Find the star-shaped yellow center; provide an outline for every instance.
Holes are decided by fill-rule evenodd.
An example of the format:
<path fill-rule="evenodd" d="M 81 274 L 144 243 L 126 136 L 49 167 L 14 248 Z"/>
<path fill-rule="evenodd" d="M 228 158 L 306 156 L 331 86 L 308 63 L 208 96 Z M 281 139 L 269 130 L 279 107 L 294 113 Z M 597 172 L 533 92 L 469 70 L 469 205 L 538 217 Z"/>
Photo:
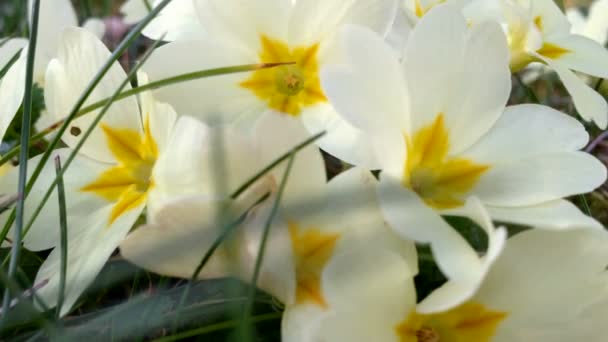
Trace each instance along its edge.
<path fill-rule="evenodd" d="M 148 190 L 154 185 L 151 176 L 153 167 L 158 156 L 158 148 L 150 132 L 149 121 L 145 122 L 143 134 L 131 129 L 119 129 L 103 124 L 101 126 L 107 141 L 108 147 L 118 162 L 115 166 L 109 168 L 99 175 L 97 179 L 80 189 L 84 192 L 89 192 L 114 203 L 109 220 L 110 225 L 123 214 L 139 206 L 146 201 Z"/>
<path fill-rule="evenodd" d="M 480 165 L 466 159 L 449 157 L 449 136 L 444 121 L 443 114 L 440 113 L 432 124 L 420 129 L 411 138 L 406 135 L 407 157 L 404 168 L 403 185 L 413 190 L 423 198 L 428 205 L 440 209 L 452 208 L 460 206 L 464 203 L 463 199 L 468 191 L 470 191 L 484 172 L 490 168 L 486 165 Z"/>
<path fill-rule="evenodd" d="M 409 315 L 406 319 L 395 328 L 401 342 L 438 342 L 442 341 L 457 342 L 489 342 L 495 334 L 497 327 L 505 318 L 507 314 L 503 312 L 493 311 L 486 309 L 483 305 L 472 302 L 468 302 L 446 312 L 425 315 L 414 312 Z"/>
<path fill-rule="evenodd" d="M 301 230 L 297 223 L 289 222 L 288 226 L 295 258 L 296 284 L 296 304 L 311 302 L 316 304 L 324 308 L 328 307 L 321 290 L 321 275 L 325 266 L 330 259 L 334 251 L 335 247 L 340 235 L 336 233 L 324 233 L 317 229 L 312 228 Z"/>
<path fill-rule="evenodd" d="M 328 101 L 321 89 L 319 77 L 319 68 L 317 56 L 319 44 L 306 47 L 297 47 L 292 49 L 286 44 L 280 41 L 271 39 L 265 36 L 261 36 L 262 50 L 259 55 L 261 63 L 285 63 L 292 62 L 296 64 L 258 70 L 253 72 L 250 78 L 239 85 L 245 88 L 251 90 L 258 98 L 266 102 L 267 106 L 277 111 L 294 116 L 298 116 L 304 107 Z"/>

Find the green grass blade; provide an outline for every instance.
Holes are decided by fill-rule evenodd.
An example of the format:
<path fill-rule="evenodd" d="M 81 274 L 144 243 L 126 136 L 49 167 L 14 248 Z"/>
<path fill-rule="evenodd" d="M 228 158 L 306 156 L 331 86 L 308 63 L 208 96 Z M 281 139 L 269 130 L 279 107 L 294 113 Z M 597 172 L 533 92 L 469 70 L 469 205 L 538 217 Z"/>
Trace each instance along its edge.
<path fill-rule="evenodd" d="M 235 73 L 247 72 L 284 65 L 294 64 L 291 62 L 286 63 L 269 63 L 246 65 L 234 66 L 209 69 L 179 75 L 163 79 L 138 87 L 136 87 L 121 93 L 116 98 L 116 100 L 121 100 L 125 98 L 139 94 L 146 91 L 157 89 L 170 85 L 189 81 L 199 79 Z M 61 120 L 48 127 L 35 135 L 30 140 L 30 144 L 37 142 L 63 125 L 66 120 Z M 94 103 L 79 110 L 75 118 L 82 116 L 106 105 L 111 98 L 107 98 Z M 3 155 L 0 161 L 0 166 L 11 160 L 15 156 L 19 153 L 20 146 L 18 145 Z"/>
<path fill-rule="evenodd" d="M 0 70 L 0 79 L 2 79 L 8 71 L 14 64 L 19 58 L 21 53 L 23 49 L 19 49 L 21 50 L 18 50 Z"/>
<path fill-rule="evenodd" d="M 60 275 L 56 313 L 56 317 L 59 318 L 65 295 L 65 291 L 67 267 L 68 248 L 67 227 L 67 215 L 65 193 L 63 178 L 61 170 L 62 170 L 60 159 L 58 155 L 55 159 L 55 167 L 57 178 L 57 188 L 59 205 L 60 233 L 60 249 L 61 253 Z"/>
<path fill-rule="evenodd" d="M 250 292 L 243 311 L 243 317 L 245 318 L 242 323 L 241 337 L 250 340 L 251 338 L 249 321 L 250 321 L 252 314 L 255 295 L 257 291 L 257 284 L 266 249 L 267 240 L 274 220 L 278 212 L 280 203 L 295 159 L 296 154 L 292 153 L 289 158 L 287 166 L 284 173 L 268 218 L 263 229 L 263 233 L 258 252 L 251 281 L 250 282 Z"/>
<path fill-rule="evenodd" d="M 118 46 L 116 50 L 111 55 L 83 92 L 59 129 L 55 138 L 49 144 L 46 151 L 44 152 L 29 181 L 26 188 L 25 197 L 29 192 L 38 178 L 44 166 L 50 158 L 52 152 L 58 145 L 61 138 L 69 126 L 70 122 L 74 119 L 85 102 L 111 67 L 129 47 L 141 33 L 144 28 L 173 0 L 163 0 L 139 23 L 129 33 Z M 4 240 L 15 219 L 16 211 L 13 210 L 0 234 L 0 241 Z"/>
<path fill-rule="evenodd" d="M 32 22 L 32 27 L 28 49 L 26 73 L 24 100 L 23 105 L 24 109 L 23 113 L 22 122 L 21 143 L 22 147 L 20 157 L 18 188 L 18 192 L 20 196 L 17 203 L 15 213 L 15 226 L 13 239 L 13 243 L 11 247 L 11 255 L 8 273 L 8 278 L 13 278 L 17 269 L 20 254 L 22 238 L 22 231 L 24 223 L 25 199 L 27 176 L 27 163 L 29 151 L 29 143 L 31 122 L 33 81 L 34 66 L 38 31 L 40 0 L 35 0 L 33 4 Z M 9 289 L 5 289 L 2 308 L 3 312 L 7 312 L 11 301 L 11 293 Z"/>

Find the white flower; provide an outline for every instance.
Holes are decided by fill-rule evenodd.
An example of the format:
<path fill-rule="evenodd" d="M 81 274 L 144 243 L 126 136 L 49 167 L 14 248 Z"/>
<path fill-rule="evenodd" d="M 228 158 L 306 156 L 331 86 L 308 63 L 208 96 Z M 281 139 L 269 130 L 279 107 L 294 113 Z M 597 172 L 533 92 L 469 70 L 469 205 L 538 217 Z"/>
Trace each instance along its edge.
<path fill-rule="evenodd" d="M 62 315 L 67 313 L 84 290 L 89 286 L 110 256 L 141 214 L 146 204 L 159 190 L 155 188 L 153 174 L 163 154 L 182 152 L 167 150 L 171 138 L 181 136 L 179 121 L 174 131 L 176 115 L 170 106 L 155 101 L 147 92 L 136 98 L 131 97 L 114 103 L 103 119 L 83 146 L 64 176 L 66 199 L 68 231 L 68 258 L 65 302 L 61 310 Z M 81 92 L 111 54 L 98 38 L 84 29 L 71 28 L 65 30 L 60 42 L 57 58 L 50 61 L 46 76 L 47 87 L 45 97 L 49 114 L 58 120 L 64 118 L 79 97 Z M 51 307 L 57 303 L 60 260 L 58 202 L 56 192 L 48 201 L 24 239 L 24 247 L 34 251 L 55 248 L 44 262 L 37 275 L 35 283 L 49 282 L 37 292 Z M 53 156 L 59 156 L 64 162 L 92 122 L 98 111 L 74 120 L 62 138 L 67 147 L 53 152 Z M 26 201 L 26 223 L 30 218 L 55 177 L 54 163 L 50 162 L 45 165 L 39 178 Z M 114 92 L 127 76 L 118 64 L 114 64 L 87 101 L 88 104 L 107 98 Z M 14 191 L 17 180 L 16 170 L 2 178 L 2 191 Z M 31 172 L 41 157 L 36 157 L 29 161 Z M 147 82 L 143 74 L 139 83 Z M 179 165 L 172 164 L 173 169 L 179 169 Z"/>
<path fill-rule="evenodd" d="M 283 331 L 283 341 L 383 341 L 421 342 L 436 341 L 516 342 L 521 341 L 603 341 L 608 332 L 604 320 L 608 298 L 605 264 L 608 256 L 605 246 L 608 241 L 604 232 L 577 231 L 555 232 L 532 230 L 519 234 L 508 240 L 505 249 L 494 265 L 481 286 L 465 303 L 450 309 L 432 313 L 421 313 L 418 307 L 438 294 L 433 291 L 417 308 L 415 287 L 403 259 L 394 254 L 366 249 L 337 257 L 327 268 L 324 292 L 331 309 L 323 315 L 312 313 L 286 318 L 291 320 L 287 331 Z"/>
<path fill-rule="evenodd" d="M 594 40 L 600 44 L 605 45 L 608 41 L 608 0 L 597 0 L 592 2 L 589 8 L 588 14 L 585 18 L 578 7 L 571 7 L 566 10 L 566 15 L 572 26 L 572 33 L 584 36 Z"/>
<path fill-rule="evenodd" d="M 24 95 L 25 85 L 25 75 L 27 51 L 27 39 L 16 38 L 5 40 L 0 48 L 0 69 L 3 69 L 10 61 L 17 52 L 21 50 L 20 56 L 7 71 L 5 75 L 0 80 L 0 140 L 3 138 L 13 118 L 21 105 L 22 99 Z"/>
<path fill-rule="evenodd" d="M 374 32 L 355 26 L 345 29 L 343 37 L 344 52 L 350 63 L 322 70 L 322 81 L 328 97 L 340 113 L 356 126 L 368 132 L 375 143 L 382 170 L 378 189 L 381 208 L 389 224 L 404 237 L 430 244 L 443 271 L 451 278 L 472 268 L 454 248 L 462 248 L 462 238 L 440 220 L 439 214 L 471 216 L 465 203 L 467 198 L 475 195 L 486 207 L 492 219 L 550 229 L 594 228 L 602 229 L 601 224 L 583 214 L 573 205 L 561 198 L 592 191 L 606 180 L 606 168 L 591 155 L 578 151 L 588 142 L 588 135 L 578 121 L 551 108 L 538 105 L 505 106 L 511 88 L 507 46 L 500 28 L 494 23 L 479 24 L 470 29 L 457 9 L 440 4 L 423 17 L 411 34 L 403 62 L 399 62 L 387 45 Z"/>
<path fill-rule="evenodd" d="M 383 35 L 387 33 L 393 22 L 397 6 L 396 0 L 319 0 L 301 1 L 279 0 L 195 0 L 183 2 L 196 8 L 178 16 L 172 12 L 164 13 L 152 24 L 154 29 L 144 32 L 155 39 L 166 30 L 173 42 L 158 49 L 147 64 L 151 79 L 158 79 L 193 71 L 226 66 L 272 62 L 293 62 L 297 64 L 214 78 L 210 80 L 199 80 L 160 89 L 157 97 L 174 105 L 179 112 L 199 116 L 209 122 L 218 121 L 228 122 L 239 121 L 242 126 L 249 127 L 252 121 L 265 111 L 273 111 L 276 115 L 291 116 L 302 121 L 312 134 L 326 129 L 328 133 L 318 144 L 328 152 L 350 163 L 372 168 L 378 165 L 360 131 L 340 118 L 327 100 L 319 83 L 318 72 L 323 65 L 340 57 L 332 47 L 338 28 L 347 23 L 356 23 L 370 28 Z M 199 32 L 197 36 L 193 35 L 193 21 L 198 22 Z"/>
<path fill-rule="evenodd" d="M 575 107 L 583 118 L 588 121 L 593 121 L 599 128 L 605 128 L 608 124 L 608 105 L 603 97 L 588 86 L 570 70 L 574 70 L 593 76 L 604 78 L 608 77 L 608 52 L 603 46 L 588 38 L 571 33 L 571 26 L 566 17 L 553 0 L 476 0 L 465 7 L 463 11 L 466 17 L 474 24 L 480 23 L 486 20 L 493 20 L 498 22 L 502 25 L 508 40 L 511 53 L 511 59 L 510 63 L 512 71 L 519 71 L 532 62 L 542 62 L 557 72 L 564 85 L 572 97 Z"/>

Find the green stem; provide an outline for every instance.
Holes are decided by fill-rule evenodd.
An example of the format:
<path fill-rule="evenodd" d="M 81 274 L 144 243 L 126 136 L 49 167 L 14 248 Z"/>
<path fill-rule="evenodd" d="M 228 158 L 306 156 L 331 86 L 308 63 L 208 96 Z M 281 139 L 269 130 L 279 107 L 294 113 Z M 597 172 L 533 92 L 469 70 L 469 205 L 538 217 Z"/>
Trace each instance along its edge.
<path fill-rule="evenodd" d="M 56 317 L 59 319 L 65 296 L 65 290 L 67 267 L 68 246 L 67 231 L 67 215 L 65 193 L 60 156 L 55 157 L 55 166 L 57 181 L 57 187 L 59 207 L 60 235 L 60 250 L 61 254 L 60 275 L 56 313 Z"/>
<path fill-rule="evenodd" d="M 22 149 L 20 155 L 20 160 L 18 186 L 18 194 L 20 194 L 16 207 L 14 236 L 11 251 L 11 256 L 8 273 L 8 278 L 13 278 L 17 269 L 20 254 L 22 239 L 22 231 L 24 222 L 25 202 L 25 198 L 27 178 L 27 162 L 29 151 L 29 142 L 31 126 L 33 82 L 33 77 L 38 30 L 39 16 L 40 0 L 35 0 L 33 4 L 32 21 L 32 28 L 28 50 L 25 84 L 24 85 L 25 89 L 23 109 L 21 140 Z M 11 297 L 11 293 L 8 288 L 4 290 L 3 306 L 2 304 L 3 312 L 7 312 L 10 305 Z"/>

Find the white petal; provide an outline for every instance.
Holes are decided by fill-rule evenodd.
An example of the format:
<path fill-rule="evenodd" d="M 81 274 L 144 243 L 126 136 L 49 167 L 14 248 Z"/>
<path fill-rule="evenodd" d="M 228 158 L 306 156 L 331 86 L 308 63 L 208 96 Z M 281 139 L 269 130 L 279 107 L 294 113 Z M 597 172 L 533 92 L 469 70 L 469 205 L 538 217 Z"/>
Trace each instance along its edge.
<path fill-rule="evenodd" d="M 67 0 L 47 0 L 40 2 L 39 23 L 36 52 L 34 77 L 37 83 L 44 84 L 45 71 L 48 64 L 56 55 L 61 39 L 62 32 L 65 28 L 78 26 L 78 21 L 73 7 L 71 1 Z M 33 1 L 28 0 L 28 17 L 30 21 L 31 28 L 31 20 Z"/>
<path fill-rule="evenodd" d="M 570 32 L 570 24 L 562 11 L 553 0 L 533 0 L 529 1 L 530 13 L 530 18 L 535 18 L 539 16 L 542 18 L 542 30 L 544 36 L 567 34 Z"/>
<path fill-rule="evenodd" d="M 94 18 L 89 18 L 83 23 L 82 28 L 83 28 L 89 31 L 94 34 L 94 35 L 100 39 L 104 37 L 106 29 L 105 23 L 102 19 Z"/>
<path fill-rule="evenodd" d="M 165 103 L 158 102 L 154 97 L 150 91 L 139 94 L 140 106 L 140 110 L 142 114 L 144 125 L 149 124 L 149 129 L 154 141 L 159 149 L 159 153 L 162 154 L 167 146 L 177 120 L 177 114 L 171 106 Z M 146 74 L 142 72 L 138 74 L 139 87 L 149 83 L 148 78 Z"/>
<path fill-rule="evenodd" d="M 459 83 L 465 49 L 465 44 L 467 37 L 467 29 L 465 20 L 456 8 L 449 6 L 441 5 L 432 10 L 420 20 L 410 35 L 405 62 L 405 72 L 410 93 L 411 109 L 411 133 L 433 121 L 439 113 L 446 111 L 451 102 Z"/>
<path fill-rule="evenodd" d="M 479 163 L 492 165 L 496 163 L 508 163 L 518 160 L 554 153 L 580 150 L 587 144 L 589 137 L 583 125 L 572 117 L 546 106 L 531 104 L 508 106 L 494 126 L 474 145 L 463 153 L 463 157 Z"/>
<path fill-rule="evenodd" d="M 171 202 L 154 212 L 154 222 L 137 228 L 120 244 L 121 255 L 127 260 L 145 269 L 162 275 L 189 279 L 196 269 L 211 246 L 220 234 L 219 228 L 216 223 L 220 202 L 211 198 L 200 196 L 192 196 L 181 198 Z M 225 251 L 220 247 L 201 271 L 199 279 L 227 276 L 229 269 L 224 256 Z"/>
<path fill-rule="evenodd" d="M 278 115 L 268 111 L 257 121 L 253 129 L 253 141 L 257 142 L 260 155 L 260 161 L 258 165 L 266 166 L 282 155 L 289 152 L 293 148 L 311 136 L 304 128 L 301 121 L 289 116 Z M 315 144 L 310 144 L 295 155 L 294 163 L 289 176 L 282 200 L 283 206 L 297 205 L 323 193 L 326 181 L 325 167 L 321 153 Z M 287 162 L 283 162 L 280 167 L 276 167 L 271 172 L 277 185 L 281 183 Z"/>
<path fill-rule="evenodd" d="M 23 99 L 25 88 L 25 83 L 26 61 L 27 52 L 22 50 L 20 57 L 10 68 L 0 81 L 0 140 L 2 140 L 9 126 L 21 105 Z M 21 43 L 13 44 L 11 40 L 2 47 L 2 60 L 5 55 L 10 59 L 19 50 L 13 51 Z M 4 68 L 8 60 L 0 64 L 0 68 Z M 26 49 L 25 45 L 23 48 Z"/>
<path fill-rule="evenodd" d="M 336 34 L 341 25 L 348 24 L 355 24 L 363 26 L 375 31 L 382 36 L 386 35 L 394 20 L 397 9 L 398 1 L 392 0 L 309 0 L 307 1 L 296 1 L 289 24 L 289 42 L 298 45 L 309 45 L 331 37 Z"/>
<path fill-rule="evenodd" d="M 532 206 L 518 207 L 500 207 L 488 206 L 487 208 L 493 219 L 500 221 L 528 225 L 537 228 L 559 230 L 587 228 L 599 230 L 603 229 L 603 225 L 593 218 L 582 213 L 576 206 L 569 202 L 564 200 L 557 200 Z"/>
<path fill-rule="evenodd" d="M 108 202 L 99 197 L 80 191 L 81 188 L 95 180 L 98 175 L 106 169 L 108 165 L 77 156 L 64 176 L 64 183 L 66 195 L 66 208 L 68 215 L 68 226 L 83 227 L 90 223 L 89 214 L 107 206 Z M 56 246 L 59 242 L 60 231 L 59 224 L 57 191 L 53 191 L 31 228 L 23 239 L 25 247 L 30 250 L 36 251 L 48 249 Z M 53 160 L 58 155 L 63 165 L 72 151 L 68 149 L 59 149 L 53 153 L 51 157 L 42 170 L 40 176 L 26 200 L 25 215 L 25 222 L 29 223 L 35 210 L 41 202 L 50 185 L 57 178 Z M 0 192 L 8 194 L 16 193 L 18 180 L 18 169 L 16 168 L 0 179 Z M 32 174 L 41 156 L 37 156 L 28 161 L 28 178 Z M 3 223 L 11 212 L 6 212 L 1 215 Z M 74 229 L 70 228 L 68 232 L 70 235 L 79 233 Z"/>
<path fill-rule="evenodd" d="M 58 57 L 50 62 L 46 77 L 47 86 L 45 90 L 45 99 L 48 111 L 57 121 L 66 117 L 70 112 L 83 91 L 109 57 L 110 53 L 100 40 L 91 33 L 85 30 L 76 28 L 65 29 L 60 43 Z M 142 131 L 139 109 L 135 98 L 131 97 L 113 103 L 101 122 L 113 128 L 124 129 L 130 129 L 138 132 Z M 124 80 L 127 76 L 116 62 L 93 91 L 86 102 L 85 106 L 110 97 Z M 98 126 L 83 146 L 81 153 L 98 160 L 106 162 L 111 162 L 115 160 L 107 145 L 105 135 Z M 74 120 L 62 138 L 67 145 L 73 147 L 80 139 L 82 134 L 75 136 L 71 134 L 72 128 L 77 127 L 84 133 L 88 128 L 95 116 L 102 109 L 97 109 L 91 113 Z M 123 90 L 131 89 L 128 84 Z"/>
<path fill-rule="evenodd" d="M 457 153 L 472 145 L 498 120 L 504 109 L 511 91 L 511 74 L 508 66 L 509 62 L 509 52 L 504 34 L 499 26 L 495 23 L 484 23 L 473 26 L 469 33 L 464 54 L 463 65 L 460 69 L 451 70 L 460 73 L 460 84 L 453 89 L 446 90 L 456 93 L 444 111 L 446 123 L 450 131 L 450 153 Z M 435 89 L 431 88 L 426 90 L 430 97 L 436 88 L 450 85 L 436 84 Z M 418 87 L 414 83 L 412 87 Z"/>
<path fill-rule="evenodd" d="M 566 9 L 565 13 L 567 18 L 571 25 L 571 33 L 580 35 L 584 35 L 585 28 L 586 24 L 586 20 L 585 16 L 581 12 L 581 10 L 577 7 L 571 7 Z"/>
<path fill-rule="evenodd" d="M 326 268 L 323 274 L 323 290 L 326 297 L 331 311 L 323 319 L 315 336 L 317 341 L 399 341 L 395 327 L 414 309 L 415 301 L 415 289 L 412 279 L 412 275 L 407 269 L 406 263 L 397 255 L 384 251 L 367 249 L 363 249 L 335 256 Z"/>
<path fill-rule="evenodd" d="M 144 30 L 143 34 L 152 39 L 159 39 L 165 34 L 165 40 L 170 41 L 195 38 L 199 39 L 205 37 L 207 33 L 202 26 L 199 20 L 193 0 L 177 0 L 169 3 L 161 12 L 158 16 L 154 18 Z M 153 7 L 155 7 L 163 0 L 155 0 Z M 133 0 L 136 1 L 144 1 L 142 0 Z"/>
<path fill-rule="evenodd" d="M 607 240 L 606 231 L 575 230 L 564 232 L 554 232 L 543 230 L 529 230 L 510 238 L 501 256 L 496 262 L 475 300 L 495 310 L 505 311 L 508 315 L 496 334 L 507 332 L 519 337 L 526 336 L 527 330 L 549 331 L 562 328 L 568 329 L 584 323 L 580 321 L 580 313 L 591 305 L 606 300 L 606 279 L 605 268 L 608 255 L 605 247 Z"/>
<path fill-rule="evenodd" d="M 261 34 L 273 39 L 286 41 L 288 20 L 292 6 L 291 0 L 260 0 L 256 1 L 242 0 L 194 0 L 202 24 L 209 36 L 255 53 L 259 52 L 261 45 Z"/>
<path fill-rule="evenodd" d="M 28 43 L 28 39 L 18 38 L 14 38 L 10 39 L 6 38 L 7 39 L 0 39 L 1 44 L 0 49 L 0 68 L 3 68 L 18 51 L 22 50 L 22 54 L 21 57 L 28 52 L 26 47 Z"/>
<path fill-rule="evenodd" d="M 471 298 L 477 291 L 484 281 L 485 277 L 504 248 L 507 237 L 507 231 L 503 228 L 495 229 L 486 210 L 477 198 L 472 197 L 467 200 L 465 205 L 461 210 L 461 214 L 470 218 L 480 226 L 488 236 L 488 247 L 483 257 L 480 258 L 480 263 L 478 268 L 472 270 L 472 276 L 463 278 L 454 277 L 439 288 L 435 290 L 418 305 L 417 311 L 423 313 L 440 312 L 458 306 Z"/>
<path fill-rule="evenodd" d="M 127 0 L 120 8 L 120 12 L 123 16 L 123 20 L 127 25 L 131 25 L 135 24 L 144 18 L 150 11 L 146 5 L 146 0 Z M 168 5 L 169 9 L 172 6 L 177 6 L 174 4 L 179 4 L 183 3 L 190 4 L 190 1 L 178 1 L 172 2 Z M 160 16 L 166 15 L 169 10 L 166 9 L 160 13 L 155 20 L 158 20 Z"/>
<path fill-rule="evenodd" d="M 608 124 L 608 105 L 603 97 L 588 86 L 572 72 L 558 62 L 538 55 L 537 57 L 541 59 L 557 72 L 564 85 L 572 97 L 575 106 L 581 117 L 587 121 L 592 121 L 600 128 L 605 129 Z"/>
<path fill-rule="evenodd" d="M 69 239 L 68 244 L 67 275 L 66 279 L 65 298 L 61 311 L 62 316 L 68 313 L 80 296 L 94 280 L 108 259 L 127 234 L 143 209 L 143 204 L 118 218 L 111 226 L 107 226 L 107 218 L 110 214 L 111 206 L 107 206 L 100 210 L 90 213 L 88 224 L 79 227 L 69 226 L 69 230 L 78 230 L 77 235 Z M 60 253 L 60 248 L 55 248 L 47 258 L 41 267 L 33 284 L 41 283 L 48 278 L 49 282 L 36 292 L 51 308 L 57 304 L 61 260 Z"/>
<path fill-rule="evenodd" d="M 606 181 L 606 167 L 594 157 L 584 152 L 563 152 L 561 153 L 551 153 L 493 164 L 482 176 L 471 192 L 477 196 L 486 204 L 493 206 L 522 206 L 533 205 L 577 194 L 591 192 Z"/>
<path fill-rule="evenodd" d="M 328 66 L 322 70 L 321 77 L 322 85 L 326 94 L 335 108 L 344 118 L 357 127 L 366 131 L 383 131 L 387 128 L 402 130 L 407 128 L 407 120 L 408 97 L 401 66 L 394 52 L 378 35 L 367 29 L 356 26 L 346 26 L 341 32 L 340 36 L 345 57 L 345 65 Z"/>
<path fill-rule="evenodd" d="M 208 122 L 215 121 L 230 122 L 249 113 L 258 114 L 266 105 L 257 99 L 251 92 L 239 85 L 248 77 L 250 73 L 236 73 L 238 74 L 216 76 L 204 79 L 199 79 L 180 83 L 158 89 L 154 93 L 158 100 L 171 104 L 180 115 L 189 115 L 198 117 Z M 173 42 L 156 49 L 145 65 L 145 69 L 149 76 L 151 81 L 155 81 L 188 73 L 216 68 L 258 63 L 257 55 L 252 54 L 218 41 L 193 41 Z"/>
<path fill-rule="evenodd" d="M 594 40 L 603 45 L 608 41 L 608 22 L 607 18 L 608 8 L 608 1 L 604 0 L 597 0 L 592 3 L 589 9 L 589 13 L 586 26 L 584 35 Z"/>
<path fill-rule="evenodd" d="M 461 235 L 443 220 L 439 214 L 429 207 L 413 192 L 405 188 L 397 181 L 383 174 L 378 187 L 378 195 L 382 211 L 387 222 L 396 232 L 404 238 L 411 239 L 421 243 L 426 243 L 430 244 L 435 259 L 442 272 L 450 279 L 457 279 L 465 281 L 470 281 L 479 277 L 478 271 L 481 267 L 481 263 L 475 252 Z"/>
<path fill-rule="evenodd" d="M 374 142 L 372 136 L 362 130 L 357 128 L 348 122 L 332 108 L 331 104 L 323 104 L 305 109 L 301 114 L 303 124 L 312 135 L 324 131 L 328 132 L 317 141 L 317 145 L 326 152 L 350 164 L 364 167 L 368 169 L 377 169 L 382 168 L 374 151 Z"/>
<path fill-rule="evenodd" d="M 549 42 L 570 51 L 556 58 L 560 64 L 570 69 L 582 72 L 593 76 L 605 78 L 608 77 L 608 50 L 600 44 L 586 37 L 575 35 L 569 35 L 564 37 L 554 38 Z"/>

